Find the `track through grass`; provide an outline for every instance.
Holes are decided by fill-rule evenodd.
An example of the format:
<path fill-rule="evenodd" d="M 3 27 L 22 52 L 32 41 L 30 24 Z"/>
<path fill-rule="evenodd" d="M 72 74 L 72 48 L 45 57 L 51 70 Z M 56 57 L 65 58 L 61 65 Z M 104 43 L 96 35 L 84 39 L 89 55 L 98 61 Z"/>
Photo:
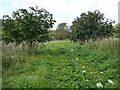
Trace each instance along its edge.
<path fill-rule="evenodd" d="M 56 41 L 48 42 L 44 44 L 44 48 L 40 48 L 41 46 L 36 50 L 34 55 L 29 55 L 23 56 L 25 57 L 20 60 L 24 59 L 25 62 L 21 62 L 17 62 L 4 72 L 3 77 L 3 88 L 98 88 L 97 83 L 101 83 L 104 89 L 105 88 L 111 88 L 118 87 L 120 82 L 118 82 L 118 78 L 117 67 L 118 69 L 117 62 L 117 48 L 114 50 L 111 49 L 112 53 L 110 52 L 94 49 L 94 44 L 89 44 L 79 45 L 79 43 L 75 43 L 71 42 L 68 40 L 64 40 L 62 41 Z M 114 84 L 107 81 L 111 80 Z M 91 49 L 91 45 L 93 46 Z M 108 48 L 110 47 L 105 47 Z"/>

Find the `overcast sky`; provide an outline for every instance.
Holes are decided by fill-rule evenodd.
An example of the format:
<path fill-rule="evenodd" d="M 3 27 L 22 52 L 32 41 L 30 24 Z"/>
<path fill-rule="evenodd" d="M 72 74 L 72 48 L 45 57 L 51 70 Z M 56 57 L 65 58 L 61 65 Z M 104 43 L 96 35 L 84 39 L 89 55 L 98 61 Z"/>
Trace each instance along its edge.
<path fill-rule="evenodd" d="M 0 18 L 2 18 L 2 16 L 8 14 L 9 16 L 12 12 L 18 10 L 16 9 L 24 8 L 28 8 L 29 6 L 33 6 L 37 5 L 39 8 L 43 8 L 50 12 L 52 14 L 53 14 L 54 19 L 56 20 L 56 24 L 54 25 L 53 29 L 56 29 L 56 26 L 60 23 L 65 22 L 69 25 L 71 25 L 72 21 L 77 17 L 79 17 L 81 13 L 89 11 L 100 10 L 100 12 L 105 14 L 105 17 L 116 21 L 117 24 L 118 20 L 118 1 L 120 0 L 0 0 Z"/>

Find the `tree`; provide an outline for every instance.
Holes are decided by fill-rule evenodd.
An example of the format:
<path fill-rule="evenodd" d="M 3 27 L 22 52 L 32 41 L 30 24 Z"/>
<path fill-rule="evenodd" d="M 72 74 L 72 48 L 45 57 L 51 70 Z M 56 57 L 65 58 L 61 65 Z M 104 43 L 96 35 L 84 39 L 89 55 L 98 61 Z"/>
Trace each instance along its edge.
<path fill-rule="evenodd" d="M 71 33 L 69 27 L 68 28 L 67 23 L 60 23 L 57 27 L 56 32 L 55 30 L 55 35 L 56 39 L 60 40 L 69 38 L 69 37 Z"/>
<path fill-rule="evenodd" d="M 119 23 L 115 25 L 114 28 L 114 37 L 119 37 L 119 35 L 120 23 Z"/>
<path fill-rule="evenodd" d="M 34 7 L 29 7 L 29 10 L 25 9 L 20 9 L 15 12 L 12 13 L 12 17 L 11 17 L 8 15 L 4 15 L 3 18 L 3 39 L 6 43 L 7 44 L 11 42 L 17 42 L 15 43 L 19 44 L 25 41 L 28 44 L 29 48 L 32 48 L 34 44 L 34 43 L 38 42 L 42 43 L 40 42 L 45 42 L 49 40 L 48 31 L 48 29 L 52 28 L 55 21 L 54 19 L 53 21 L 53 15 L 51 14 L 46 10 L 42 8 L 43 9 L 38 9 L 37 5 L 34 9 Z"/>
<path fill-rule="evenodd" d="M 112 35 L 113 30 L 113 26 L 111 25 L 115 22 L 112 20 L 110 20 L 105 18 L 103 13 L 99 13 L 101 12 L 98 10 L 93 11 L 95 12 L 88 11 L 87 13 L 83 13 L 80 15 L 80 19 L 78 16 L 72 23 L 71 29 L 72 31 L 71 40 L 73 41 L 77 41 L 79 40 L 83 42 L 85 42 L 86 39 L 87 41 L 91 39 L 95 40 L 98 36 L 105 37 L 110 37 L 108 36 Z"/>

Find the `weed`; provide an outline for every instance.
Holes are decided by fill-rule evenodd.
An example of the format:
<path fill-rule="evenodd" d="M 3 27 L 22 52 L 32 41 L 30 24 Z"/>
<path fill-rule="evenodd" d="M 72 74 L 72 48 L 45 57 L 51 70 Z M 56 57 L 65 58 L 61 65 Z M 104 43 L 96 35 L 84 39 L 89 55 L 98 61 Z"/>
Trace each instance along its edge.
<path fill-rule="evenodd" d="M 3 67 L 7 67 L 4 71 L 3 76 L 3 88 L 99 88 L 114 88 L 119 87 L 118 77 L 117 68 L 118 68 L 117 61 L 118 53 L 117 55 L 117 50 L 118 48 L 113 43 L 112 39 L 110 38 L 111 39 L 88 43 L 81 45 L 78 44 L 80 43 L 73 43 L 68 40 L 48 42 L 39 46 L 37 50 L 35 50 L 35 54 L 30 55 L 26 53 L 26 51 L 19 47 L 17 47 L 13 44 L 6 46 L 5 44 L 3 47 Z M 9 64 L 9 68 L 8 68 L 8 64 Z"/>

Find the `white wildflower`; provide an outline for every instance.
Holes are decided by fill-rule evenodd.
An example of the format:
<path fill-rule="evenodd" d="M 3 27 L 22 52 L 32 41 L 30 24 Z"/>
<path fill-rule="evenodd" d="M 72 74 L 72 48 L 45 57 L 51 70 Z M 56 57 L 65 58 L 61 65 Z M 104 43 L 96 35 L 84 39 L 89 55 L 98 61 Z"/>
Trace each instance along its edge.
<path fill-rule="evenodd" d="M 104 86 L 100 83 L 97 83 L 96 86 L 98 87 L 102 87 Z"/>
<path fill-rule="evenodd" d="M 94 74 L 98 72 L 96 72 L 91 72 L 91 74 Z"/>
<path fill-rule="evenodd" d="M 85 70 L 82 71 L 83 73 L 87 71 Z"/>
<path fill-rule="evenodd" d="M 108 82 L 112 84 L 114 84 L 114 82 L 113 81 L 109 79 Z"/>
<path fill-rule="evenodd" d="M 68 60 L 63 60 L 66 61 Z"/>
<path fill-rule="evenodd" d="M 78 58 L 75 59 L 78 60 Z"/>
<path fill-rule="evenodd" d="M 85 68 L 84 65 L 83 68 Z"/>
<path fill-rule="evenodd" d="M 102 73 L 104 72 L 99 72 Z"/>
<path fill-rule="evenodd" d="M 71 49 L 71 53 L 73 50 L 74 49 Z"/>

